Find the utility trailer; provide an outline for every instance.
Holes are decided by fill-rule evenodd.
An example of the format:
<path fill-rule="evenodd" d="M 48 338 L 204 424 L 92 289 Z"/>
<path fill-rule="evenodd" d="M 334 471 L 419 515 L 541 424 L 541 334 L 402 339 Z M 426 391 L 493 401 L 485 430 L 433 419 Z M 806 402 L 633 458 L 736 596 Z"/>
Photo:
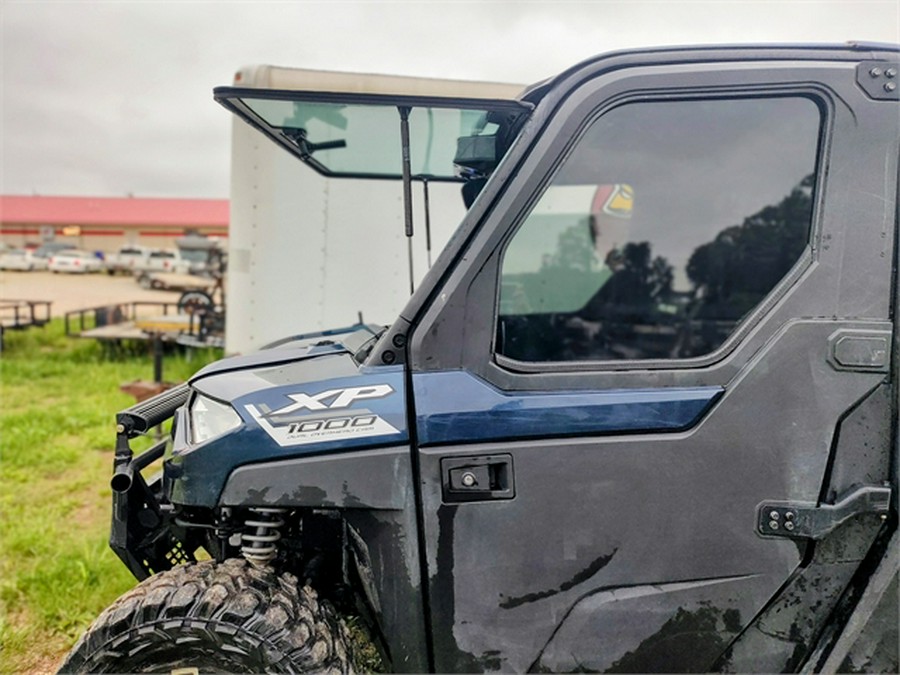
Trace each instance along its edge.
<path fill-rule="evenodd" d="M 346 180 L 373 179 L 401 186 L 404 230 L 413 226 L 412 197 L 440 177 L 455 185 L 467 210 L 454 234 L 394 321 L 297 336 L 203 368 L 188 383 L 119 413 L 114 464 L 111 546 L 141 583 L 104 612 L 72 650 L 62 670 L 78 672 L 173 670 L 283 672 L 351 672 L 355 667 L 343 615 L 365 628 L 389 671 L 406 672 L 898 672 L 898 486 L 900 378 L 897 265 L 900 140 L 900 46 L 850 45 L 674 48 L 613 53 L 585 61 L 510 100 L 231 87 L 216 88 L 214 98 L 314 172 Z M 347 288 L 361 306 L 390 269 L 360 237 L 366 281 Z M 174 416 L 170 451 L 164 442 L 135 457 L 130 441 Z M 145 478 L 140 471 L 165 454 L 162 477 Z M 296 286 L 285 285 L 278 298 L 288 308 Z"/>

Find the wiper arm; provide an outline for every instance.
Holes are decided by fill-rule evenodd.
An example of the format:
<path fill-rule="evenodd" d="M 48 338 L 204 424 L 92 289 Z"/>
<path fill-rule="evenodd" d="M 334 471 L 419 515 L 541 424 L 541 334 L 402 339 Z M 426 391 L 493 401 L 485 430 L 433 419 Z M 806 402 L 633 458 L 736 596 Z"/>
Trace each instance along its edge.
<path fill-rule="evenodd" d="M 307 130 L 300 128 L 282 128 L 282 134 L 296 144 L 300 150 L 301 159 L 307 159 L 311 157 L 313 153 L 324 150 L 343 148 L 347 146 L 346 140 L 341 139 L 316 143 L 309 141 L 307 137 Z"/>

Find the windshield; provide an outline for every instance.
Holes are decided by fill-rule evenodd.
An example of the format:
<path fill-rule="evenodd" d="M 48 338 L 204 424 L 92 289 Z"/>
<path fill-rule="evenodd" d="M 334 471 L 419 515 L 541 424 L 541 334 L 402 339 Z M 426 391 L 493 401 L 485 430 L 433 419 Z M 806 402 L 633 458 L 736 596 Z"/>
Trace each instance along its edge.
<path fill-rule="evenodd" d="M 259 99 L 244 99 L 246 104 L 269 124 L 307 151 L 328 174 L 371 175 L 399 177 L 402 173 L 399 110 L 392 106 L 351 105 L 297 101 L 278 101 Z M 456 177 L 454 162 L 459 138 L 479 135 L 492 136 L 497 132 L 498 124 L 487 121 L 485 111 L 425 107 L 410 109 L 409 120 L 411 173 L 416 176 L 426 176 L 432 179 L 452 179 Z"/>
<path fill-rule="evenodd" d="M 339 177 L 401 179 L 403 174 L 401 117 L 408 114 L 410 174 L 413 179 L 436 181 L 463 181 L 473 169 L 483 173 L 491 170 L 502 157 L 519 123 L 529 111 L 529 106 L 513 100 L 439 99 L 425 97 L 324 95 L 320 93 L 243 90 L 223 87 L 216 90 L 217 99 L 323 175 Z"/>

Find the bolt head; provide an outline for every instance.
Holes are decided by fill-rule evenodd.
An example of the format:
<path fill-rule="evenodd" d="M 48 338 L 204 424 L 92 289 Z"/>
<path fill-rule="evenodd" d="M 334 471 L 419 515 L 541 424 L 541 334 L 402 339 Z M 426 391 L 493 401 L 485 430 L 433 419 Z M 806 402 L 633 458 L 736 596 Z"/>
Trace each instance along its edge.
<path fill-rule="evenodd" d="M 768 524 L 769 528 L 772 530 L 778 530 L 779 528 L 779 524 L 778 522 L 774 520 L 770 520 Z"/>
<path fill-rule="evenodd" d="M 895 68 L 889 68 L 885 70 L 885 76 L 889 78 L 893 78 L 897 76 L 898 72 L 899 71 Z"/>
<path fill-rule="evenodd" d="M 884 84 L 884 90 L 889 93 L 895 91 L 897 87 L 896 83 L 892 82 L 888 82 Z"/>
<path fill-rule="evenodd" d="M 786 522 L 784 526 L 786 530 L 791 531 L 792 531 L 795 527 L 793 522 Z"/>
<path fill-rule="evenodd" d="M 774 510 L 770 512 L 770 519 L 778 521 L 780 517 L 780 514 L 776 511 Z"/>
<path fill-rule="evenodd" d="M 872 78 L 876 78 L 880 77 L 883 73 L 882 69 L 878 67 L 874 67 L 869 70 L 869 73 Z"/>

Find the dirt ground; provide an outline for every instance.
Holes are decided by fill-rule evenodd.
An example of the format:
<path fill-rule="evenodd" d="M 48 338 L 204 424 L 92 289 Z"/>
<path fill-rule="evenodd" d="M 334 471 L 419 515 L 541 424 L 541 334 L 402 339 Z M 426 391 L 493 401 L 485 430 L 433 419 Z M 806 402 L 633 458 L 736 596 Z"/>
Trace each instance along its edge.
<path fill-rule="evenodd" d="M 51 317 L 62 317 L 66 312 L 115 304 L 129 303 L 135 301 L 177 302 L 181 292 L 142 289 L 133 276 L 110 276 L 106 274 L 55 274 L 45 271 L 22 272 L 0 271 L 0 301 L 18 300 L 51 301 Z"/>

